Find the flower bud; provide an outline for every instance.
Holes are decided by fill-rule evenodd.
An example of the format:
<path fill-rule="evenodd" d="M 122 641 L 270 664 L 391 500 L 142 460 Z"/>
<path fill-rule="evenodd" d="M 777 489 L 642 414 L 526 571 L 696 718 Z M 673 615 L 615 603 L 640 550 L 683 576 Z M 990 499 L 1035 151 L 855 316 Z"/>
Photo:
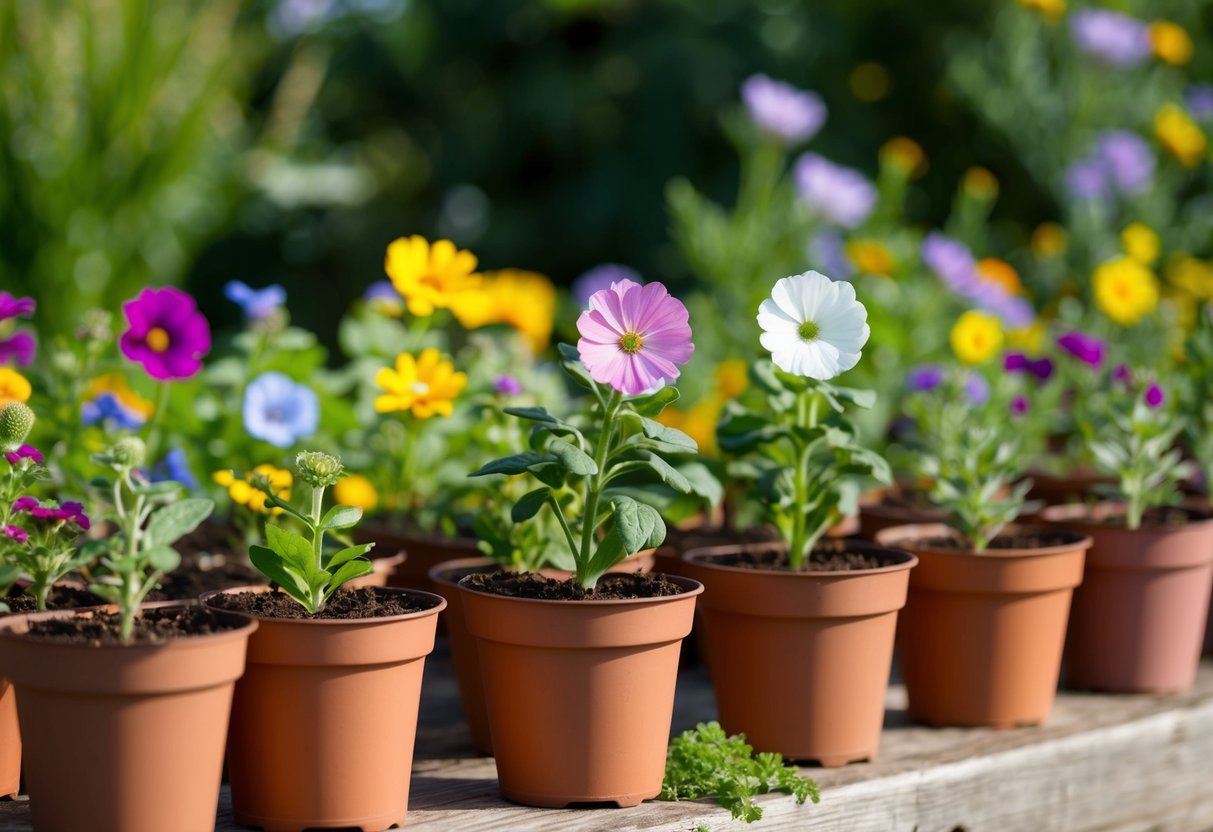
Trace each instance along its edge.
<path fill-rule="evenodd" d="M 134 436 L 128 436 L 117 441 L 109 451 L 115 465 L 125 468 L 132 468 L 143 464 L 146 456 L 146 446 L 142 439 Z"/>
<path fill-rule="evenodd" d="M 12 402 L 0 410 L 0 452 L 9 452 L 19 447 L 24 441 L 31 431 L 35 421 L 34 411 L 22 402 Z"/>
<path fill-rule="evenodd" d="M 313 451 L 305 451 L 299 453 L 296 458 L 296 465 L 300 478 L 313 487 L 323 487 L 332 486 L 346 474 L 341 459 L 325 453 Z"/>

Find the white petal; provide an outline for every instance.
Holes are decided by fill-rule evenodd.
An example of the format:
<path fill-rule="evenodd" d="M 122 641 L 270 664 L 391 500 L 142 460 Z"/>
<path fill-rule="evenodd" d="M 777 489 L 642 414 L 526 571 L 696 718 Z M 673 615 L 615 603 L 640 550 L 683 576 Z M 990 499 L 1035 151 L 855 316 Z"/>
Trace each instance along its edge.
<path fill-rule="evenodd" d="M 762 329 L 768 331 L 781 331 L 788 329 L 794 331 L 798 330 L 801 321 L 790 316 L 776 304 L 773 300 L 768 298 L 762 302 L 757 318 L 759 324 Z"/>

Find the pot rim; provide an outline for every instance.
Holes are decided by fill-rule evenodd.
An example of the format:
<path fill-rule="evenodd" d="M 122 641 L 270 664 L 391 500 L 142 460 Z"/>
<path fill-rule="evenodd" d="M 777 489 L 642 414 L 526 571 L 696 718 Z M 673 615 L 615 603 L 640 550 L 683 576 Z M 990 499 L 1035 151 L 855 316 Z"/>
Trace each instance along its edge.
<path fill-rule="evenodd" d="M 438 594 L 410 588 L 392 587 L 370 587 L 376 591 L 392 594 L 421 596 L 439 602 L 421 611 L 403 614 L 370 618 L 344 619 L 284 618 L 261 615 L 249 612 L 240 612 L 236 613 L 258 622 L 263 621 L 286 625 L 307 625 L 350 626 L 379 624 L 418 619 L 437 614 L 447 607 L 447 601 Z M 225 612 L 238 612 L 214 607 L 208 603 L 209 599 L 220 594 L 233 594 L 243 592 L 254 592 L 259 593 L 278 591 L 265 584 L 241 586 L 209 591 L 199 596 L 198 602 L 207 609 Z"/>
<path fill-rule="evenodd" d="M 444 573 L 466 569 L 476 570 L 489 567 L 505 568 L 500 563 L 485 556 L 468 558 L 458 558 L 442 562 L 430 568 L 427 572 L 427 576 L 431 581 L 438 582 L 448 585 L 455 586 L 458 582 L 447 577 Z"/>
<path fill-rule="evenodd" d="M 988 549 L 982 552 L 970 549 L 948 549 L 923 546 L 915 546 L 912 550 L 941 556 L 970 557 L 991 560 L 1036 557 L 1043 557 L 1072 552 L 1080 549 L 1084 551 L 1092 547 L 1094 542 L 1090 535 L 1060 526 L 1024 524 L 1009 524 L 1004 528 L 1027 532 L 1032 531 L 1073 536 L 1074 540 L 1056 545 L 1033 548 L 1010 548 Z M 958 533 L 945 523 L 916 523 L 889 527 L 877 533 L 877 540 L 883 545 L 898 546 L 910 550 L 903 541 L 933 537 L 955 537 Z M 891 541 L 881 539 L 888 537 L 901 538 Z"/>
<path fill-rule="evenodd" d="M 662 575 L 665 579 L 685 587 L 684 591 L 676 595 L 672 595 L 637 598 L 594 600 L 544 599 L 520 598 L 481 591 L 465 585 L 462 578 L 456 585 L 462 592 L 473 593 L 477 596 L 509 602 L 534 604 L 575 606 L 579 608 L 598 608 L 623 607 L 674 602 L 682 599 L 693 598 L 703 592 L 703 584 L 696 580 L 682 576 L 670 575 Z"/>
<path fill-rule="evenodd" d="M 798 578 L 835 579 L 869 575 L 885 574 L 910 569 L 917 565 L 918 559 L 913 553 L 900 548 L 884 546 L 872 542 L 843 538 L 846 548 L 865 553 L 875 552 L 893 554 L 900 562 L 881 567 L 847 570 L 807 570 L 795 571 L 780 569 L 741 567 L 715 563 L 705 560 L 705 558 L 717 557 L 748 550 L 786 549 L 786 544 L 781 541 L 727 545 L 695 548 L 684 552 L 681 559 L 701 567 L 737 573 L 771 575 L 786 575 Z"/>
<path fill-rule="evenodd" d="M 1073 503 L 1047 506 L 1039 511 L 1036 516 L 1049 525 L 1055 527 L 1071 526 L 1076 528 L 1118 532 L 1162 534 L 1182 531 L 1186 529 L 1199 528 L 1213 522 L 1213 511 L 1180 505 L 1155 507 L 1182 512 L 1188 521 L 1180 526 L 1154 526 L 1131 529 L 1126 526 L 1104 524 L 1091 521 L 1094 518 L 1122 515 L 1125 505 L 1122 501 L 1106 500 L 1094 503 Z"/>
<path fill-rule="evenodd" d="M 205 644 L 212 645 L 225 640 L 245 640 L 260 626 L 257 618 L 240 612 L 206 607 L 208 614 L 239 621 L 239 626 L 216 633 L 190 634 L 158 643 L 138 642 L 97 644 L 77 642 L 68 642 L 32 636 L 28 631 L 16 632 L 15 627 L 24 623 L 86 615 L 107 611 L 107 607 L 117 609 L 113 604 L 82 609 L 66 610 L 52 610 L 14 614 L 0 619 L 0 639 L 11 639 L 55 648 L 99 650 L 115 649 L 157 651 L 175 645 L 191 646 Z M 181 601 L 158 601 L 140 605 L 140 611 L 171 608 L 188 609 L 199 606 L 197 600 Z"/>

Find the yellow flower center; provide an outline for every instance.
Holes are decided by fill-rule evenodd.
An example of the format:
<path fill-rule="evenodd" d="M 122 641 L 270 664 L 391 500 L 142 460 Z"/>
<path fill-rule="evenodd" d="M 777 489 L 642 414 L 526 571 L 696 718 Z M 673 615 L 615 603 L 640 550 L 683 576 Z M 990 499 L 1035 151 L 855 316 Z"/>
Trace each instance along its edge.
<path fill-rule="evenodd" d="M 800 324 L 798 331 L 799 337 L 804 341 L 812 341 L 819 335 L 820 329 L 819 325 L 812 321 L 806 320 Z"/>
<path fill-rule="evenodd" d="M 643 346 L 644 341 L 642 336 L 638 333 L 634 331 L 628 331 L 619 339 L 619 346 L 625 353 L 634 354 L 640 351 Z"/>
<path fill-rule="evenodd" d="M 163 353 L 169 348 L 170 340 L 168 333 L 162 327 L 154 327 L 146 334 L 146 342 L 149 348 L 157 353 Z"/>

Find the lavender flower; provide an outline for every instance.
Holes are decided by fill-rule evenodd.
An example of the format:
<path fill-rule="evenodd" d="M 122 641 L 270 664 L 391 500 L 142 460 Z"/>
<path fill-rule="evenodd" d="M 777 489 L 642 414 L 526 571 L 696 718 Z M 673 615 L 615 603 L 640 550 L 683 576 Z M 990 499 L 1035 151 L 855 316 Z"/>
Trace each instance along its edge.
<path fill-rule="evenodd" d="M 912 392 L 928 392 L 937 388 L 943 383 L 945 376 L 944 370 L 937 365 L 921 365 L 911 369 L 906 375 L 906 389 Z"/>
<path fill-rule="evenodd" d="M 1096 139 L 1096 157 L 1103 166 L 1109 178 L 1120 192 L 1131 195 L 1139 194 L 1148 188 L 1153 178 L 1155 166 L 1155 159 L 1146 141 L 1135 133 L 1124 130 L 1103 131 Z"/>
<path fill-rule="evenodd" d="M 972 403 L 979 405 L 983 404 L 989 400 L 990 392 L 990 385 L 983 376 L 975 373 L 970 373 L 965 378 L 963 384 L 963 389 L 966 395 Z"/>
<path fill-rule="evenodd" d="M 402 313 L 404 308 L 404 300 L 390 280 L 381 280 L 373 283 L 364 291 L 363 298 L 368 305 L 378 313 L 398 318 Z"/>
<path fill-rule="evenodd" d="M 580 306 L 587 306 L 590 298 L 597 292 L 610 288 L 612 284 L 628 280 L 643 286 L 644 280 L 635 270 L 623 265 L 612 263 L 605 263 L 592 268 L 575 279 L 572 285 L 572 293 Z"/>
<path fill-rule="evenodd" d="M 848 280 L 854 275 L 854 269 L 852 263 L 846 255 L 845 242 L 840 232 L 833 228 L 824 228 L 810 239 L 808 251 L 810 259 L 820 271 L 837 280 Z"/>
<path fill-rule="evenodd" d="M 224 294 L 227 299 L 239 305 L 248 319 L 254 321 L 260 321 L 274 316 L 286 301 L 286 291 L 280 284 L 274 284 L 262 289 L 255 289 L 238 280 L 231 280 L 224 286 Z"/>
<path fill-rule="evenodd" d="M 1213 120 L 1213 85 L 1205 84 L 1195 84 L 1188 87 L 1185 91 L 1184 96 L 1186 108 L 1194 119 L 1202 121 Z"/>
<path fill-rule="evenodd" d="M 1064 174 L 1065 188 L 1072 197 L 1082 200 L 1104 200 L 1110 195 L 1110 184 L 1103 165 L 1096 159 L 1082 159 L 1069 164 Z"/>
<path fill-rule="evenodd" d="M 1107 344 L 1101 340 L 1077 331 L 1070 331 L 1059 337 L 1057 341 L 1058 346 L 1083 362 L 1096 369 L 1102 365 L 1107 352 Z"/>
<path fill-rule="evenodd" d="M 800 198 L 816 215 L 827 222 L 847 228 L 855 228 L 865 221 L 875 206 L 877 195 L 875 187 L 858 171 L 838 165 L 815 153 L 804 153 L 795 161 L 794 176 Z"/>
<path fill-rule="evenodd" d="M 756 74 L 746 80 L 741 87 L 742 98 L 751 119 L 759 129 L 768 134 L 789 143 L 801 142 L 811 138 L 822 128 L 828 114 L 825 104 L 817 94 L 799 89 L 761 74 Z"/>
<path fill-rule="evenodd" d="M 1080 49 L 1104 64 L 1121 68 L 1131 67 L 1144 61 L 1152 53 L 1148 26 L 1143 22 L 1129 16 L 1105 9 L 1079 9 L 1070 16 L 1070 25 L 1072 36 Z"/>
<path fill-rule="evenodd" d="M 1023 298 L 1009 293 L 1003 286 L 993 281 L 984 279 L 978 271 L 971 251 L 962 243 L 937 232 L 931 232 L 923 242 L 920 253 L 924 262 L 940 279 L 955 294 L 972 302 L 981 309 L 999 316 L 1009 328 L 1021 328 L 1030 325 L 1035 317 L 1031 305 Z"/>
<path fill-rule="evenodd" d="M 512 396 L 521 394 L 524 391 L 522 385 L 518 379 L 511 375 L 506 374 L 498 377 L 492 384 L 492 389 L 495 394 L 503 396 Z"/>

